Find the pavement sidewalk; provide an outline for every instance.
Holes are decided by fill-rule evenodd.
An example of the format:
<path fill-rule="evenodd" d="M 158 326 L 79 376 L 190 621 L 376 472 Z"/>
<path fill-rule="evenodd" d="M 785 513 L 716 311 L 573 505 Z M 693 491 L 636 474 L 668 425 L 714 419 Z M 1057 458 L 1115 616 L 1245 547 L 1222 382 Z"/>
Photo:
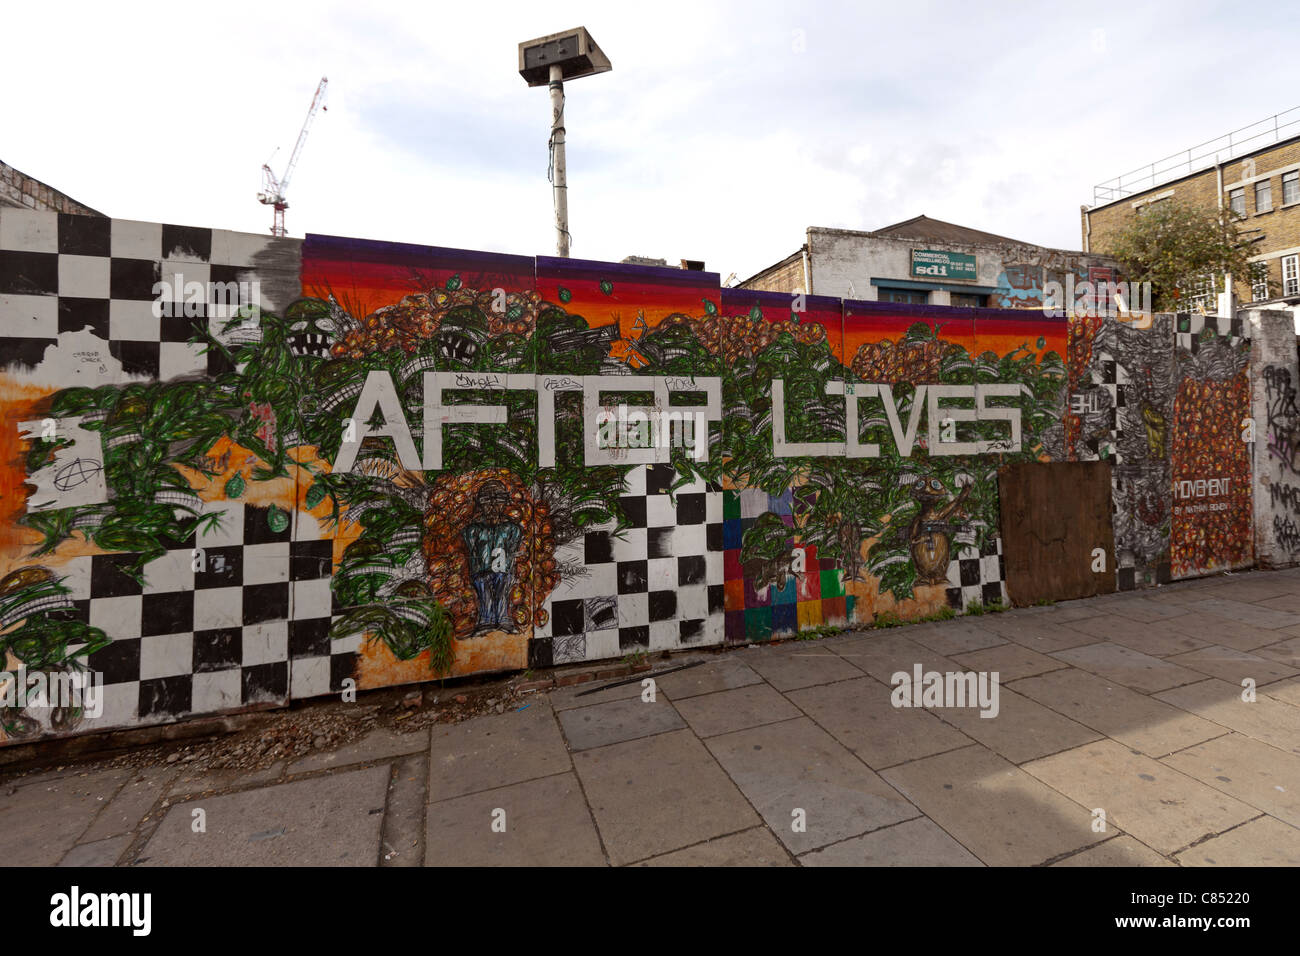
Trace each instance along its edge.
<path fill-rule="evenodd" d="M 262 771 L 193 773 L 165 763 L 139 770 L 83 764 L 0 783 L 0 860 L 15 865 L 855 865 L 1276 865 L 1300 865 L 1300 569 L 1218 577 L 1050 606 L 701 655 L 701 664 L 656 678 L 654 701 L 645 700 L 640 680 L 592 693 L 586 684 L 530 695 L 520 708 L 404 735 L 381 729 L 352 743 Z M 976 708 L 892 706 L 892 673 L 994 671 L 1000 675 L 998 715 L 987 719 Z M 1256 685 L 1254 702 L 1242 700 L 1247 678 Z"/>

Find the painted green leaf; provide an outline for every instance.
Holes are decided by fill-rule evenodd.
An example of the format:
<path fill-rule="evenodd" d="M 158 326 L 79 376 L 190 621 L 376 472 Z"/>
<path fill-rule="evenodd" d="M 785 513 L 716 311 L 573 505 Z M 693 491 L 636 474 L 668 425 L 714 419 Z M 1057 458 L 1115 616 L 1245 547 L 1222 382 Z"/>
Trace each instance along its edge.
<path fill-rule="evenodd" d="M 458 273 L 451 276 L 446 282 L 445 287 L 447 291 L 457 291 L 461 286 L 461 279 L 459 273 Z"/>
<path fill-rule="evenodd" d="M 602 279 L 599 284 L 601 292 L 607 296 L 612 294 L 613 288 L 613 283 L 607 279 Z"/>
<path fill-rule="evenodd" d="M 708 315 L 717 315 L 717 306 L 711 301 L 706 298 L 703 298 L 702 302 Z"/>
<path fill-rule="evenodd" d="M 1042 349 L 1046 346 L 1046 341 L 1045 337 L 1041 336 L 1036 340 L 1036 345 L 1038 349 Z"/>
<path fill-rule="evenodd" d="M 289 524 L 289 517 L 287 513 L 278 507 L 273 505 L 269 510 L 267 516 L 267 524 L 271 531 L 278 534 L 286 530 Z"/>
<path fill-rule="evenodd" d="M 305 497 L 305 503 L 308 508 L 314 508 L 318 505 L 325 499 L 327 492 L 325 485 L 320 482 L 315 482 L 309 489 Z"/>
<path fill-rule="evenodd" d="M 572 295 L 571 291 L 564 287 L 559 287 L 558 292 L 558 297 L 562 303 L 567 303 L 571 301 Z"/>
<path fill-rule="evenodd" d="M 239 498 L 243 493 L 246 487 L 246 483 L 241 473 L 237 473 L 227 481 L 224 490 L 226 498 L 231 500 Z"/>

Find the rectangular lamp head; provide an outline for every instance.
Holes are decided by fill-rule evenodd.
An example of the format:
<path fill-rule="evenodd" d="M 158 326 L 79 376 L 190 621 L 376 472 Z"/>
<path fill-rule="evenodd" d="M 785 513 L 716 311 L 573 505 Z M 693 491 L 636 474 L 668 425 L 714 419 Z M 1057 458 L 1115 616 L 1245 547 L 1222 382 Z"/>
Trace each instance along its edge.
<path fill-rule="evenodd" d="M 563 80 L 575 79 L 612 70 L 612 64 L 596 44 L 584 26 L 519 43 L 519 72 L 531 87 L 548 85 L 551 65 L 560 65 Z"/>

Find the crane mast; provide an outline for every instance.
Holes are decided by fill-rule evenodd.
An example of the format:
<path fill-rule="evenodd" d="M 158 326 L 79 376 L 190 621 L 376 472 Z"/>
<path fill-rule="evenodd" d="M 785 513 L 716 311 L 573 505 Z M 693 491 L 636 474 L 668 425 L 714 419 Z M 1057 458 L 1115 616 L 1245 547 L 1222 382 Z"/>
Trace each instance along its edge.
<path fill-rule="evenodd" d="M 282 175 L 277 177 L 268 163 L 262 166 L 262 189 L 258 196 L 259 201 L 264 204 L 273 206 L 273 225 L 271 231 L 272 235 L 282 237 L 287 235 L 284 220 L 284 213 L 288 206 L 286 195 L 290 180 L 298 162 L 311 126 L 318 110 L 322 108 L 323 100 L 328 81 L 326 77 L 322 77 L 319 83 L 292 153 Z"/>

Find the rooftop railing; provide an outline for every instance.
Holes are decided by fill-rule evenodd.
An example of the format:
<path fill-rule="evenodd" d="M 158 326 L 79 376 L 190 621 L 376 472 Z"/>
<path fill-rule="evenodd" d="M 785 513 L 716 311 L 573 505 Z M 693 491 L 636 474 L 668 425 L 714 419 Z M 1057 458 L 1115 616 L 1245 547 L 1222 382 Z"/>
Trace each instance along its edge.
<path fill-rule="evenodd" d="M 1151 189 L 1158 185 L 1213 166 L 1300 134 L 1300 106 L 1298 106 L 1138 168 L 1095 186 L 1093 206 L 1100 206 Z"/>

